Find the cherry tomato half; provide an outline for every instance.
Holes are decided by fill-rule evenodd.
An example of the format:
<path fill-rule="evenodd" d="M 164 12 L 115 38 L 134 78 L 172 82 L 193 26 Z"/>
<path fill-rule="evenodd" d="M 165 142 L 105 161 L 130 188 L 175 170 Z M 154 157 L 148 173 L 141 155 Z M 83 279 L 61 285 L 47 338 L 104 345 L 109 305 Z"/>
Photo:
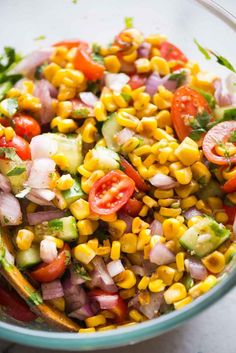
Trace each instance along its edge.
<path fill-rule="evenodd" d="M 236 214 L 236 206 L 233 206 L 223 205 L 223 207 L 228 216 L 229 220 L 228 218 L 228 223 L 232 225 L 234 222 Z"/>
<path fill-rule="evenodd" d="M 139 174 L 127 160 L 122 157 L 121 158 L 121 165 L 125 174 L 127 174 L 130 178 L 134 180 L 136 187 L 141 191 L 146 191 L 148 190 L 148 186 L 143 179 Z"/>
<path fill-rule="evenodd" d="M 134 198 L 130 198 L 127 203 L 123 206 L 122 211 L 123 211 L 129 215 L 133 217 L 139 216 L 138 215 L 139 213 L 142 208 L 143 204 L 142 202 Z"/>
<path fill-rule="evenodd" d="M 122 322 L 124 321 L 127 313 L 127 306 L 124 300 L 116 293 L 108 293 L 100 289 L 94 289 L 88 293 L 89 297 L 96 299 L 97 299 L 98 303 L 100 298 L 105 302 L 105 301 L 110 299 L 113 296 L 117 297 L 117 299 L 116 303 L 114 307 L 107 309 L 112 312 L 116 315 L 116 319 L 115 320 L 117 323 Z"/>
<path fill-rule="evenodd" d="M 130 81 L 128 83 L 130 86 L 132 90 L 134 90 L 140 87 L 145 85 L 147 78 L 143 76 L 137 74 L 130 76 Z"/>
<path fill-rule="evenodd" d="M 34 119 L 30 116 L 23 114 L 19 114 L 12 119 L 12 124 L 17 135 L 22 137 L 30 141 L 33 137 L 38 135 L 41 133 L 41 129 L 39 123 Z"/>
<path fill-rule="evenodd" d="M 234 177 L 230 179 L 222 186 L 222 190 L 226 193 L 228 193 L 235 192 L 236 190 L 236 176 L 234 176 Z"/>
<path fill-rule="evenodd" d="M 75 69 L 82 71 L 88 80 L 97 80 L 102 78 L 105 70 L 104 66 L 92 60 L 90 54 L 87 49 L 84 45 L 80 45 L 77 50 L 75 56 L 74 61 L 74 65 Z"/>
<path fill-rule="evenodd" d="M 172 103 L 171 116 L 175 131 L 179 139 L 182 140 L 191 133 L 192 129 L 190 125 L 190 119 L 194 118 L 199 114 L 206 112 L 210 115 L 210 109 L 208 104 L 204 97 L 200 94 L 191 88 L 186 86 L 182 86 L 176 90 Z"/>
<path fill-rule="evenodd" d="M 7 314 L 17 320 L 24 322 L 29 322 L 35 320 L 37 317 L 30 309 L 26 303 L 24 301 L 13 289 L 11 290 L 0 284 L 0 305 L 4 306 L 6 309 Z"/>
<path fill-rule="evenodd" d="M 15 135 L 12 140 L 8 141 L 6 141 L 5 136 L 2 136 L 0 139 L 0 147 L 5 147 L 14 148 L 18 156 L 23 160 L 27 160 L 31 158 L 31 154 L 29 144 L 26 140 L 19 136 Z"/>
<path fill-rule="evenodd" d="M 180 61 L 184 63 L 185 63 L 189 60 L 187 58 L 181 50 L 174 45 L 169 42 L 165 42 L 161 44 L 160 51 L 160 55 L 165 59 L 168 61 L 174 60 L 175 61 Z M 173 72 L 174 71 L 179 69 L 184 66 L 180 64 L 182 63 L 179 63 L 172 68 Z"/>
<path fill-rule="evenodd" d="M 74 47 L 76 47 L 82 44 L 83 46 L 88 47 L 88 44 L 86 42 L 76 39 L 72 39 L 70 40 L 66 40 L 57 42 L 52 45 L 55 47 L 60 46 L 64 46 L 68 49 L 70 49 Z"/>
<path fill-rule="evenodd" d="M 108 215 L 113 213 L 119 210 L 129 199 L 133 193 L 135 188 L 135 184 L 133 180 L 122 172 L 118 170 L 115 170 L 110 172 L 96 182 L 93 186 L 89 194 L 89 203 L 91 211 L 99 215 Z"/>
<path fill-rule="evenodd" d="M 225 144 L 228 140 L 229 137 L 232 132 L 236 130 L 236 121 L 226 121 L 218 124 L 208 131 L 203 140 L 202 146 L 205 157 L 211 162 L 218 165 L 227 165 L 231 164 L 236 163 L 236 155 L 230 156 L 221 156 L 217 155 L 215 151 L 215 147 L 219 144 Z"/>
<path fill-rule="evenodd" d="M 37 281 L 43 283 L 47 283 L 59 278 L 63 275 L 66 269 L 67 265 L 67 254 L 69 251 L 69 247 L 66 243 L 62 250 L 59 254 L 56 260 L 49 264 L 43 263 L 41 264 L 34 270 L 31 273 L 32 278 Z"/>

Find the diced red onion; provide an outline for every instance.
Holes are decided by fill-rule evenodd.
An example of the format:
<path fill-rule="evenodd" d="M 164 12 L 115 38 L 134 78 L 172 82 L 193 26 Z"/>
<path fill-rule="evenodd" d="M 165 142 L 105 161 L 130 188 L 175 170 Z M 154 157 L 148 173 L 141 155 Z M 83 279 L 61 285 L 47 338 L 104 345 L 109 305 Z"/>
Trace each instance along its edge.
<path fill-rule="evenodd" d="M 128 308 L 133 307 L 137 309 L 139 309 L 140 304 L 139 303 L 139 294 L 136 294 L 135 296 L 128 301 Z"/>
<path fill-rule="evenodd" d="M 131 75 L 135 73 L 136 71 L 136 69 L 134 63 L 129 63 L 124 60 L 121 57 L 120 60 L 121 67 L 120 71 L 126 74 Z"/>
<path fill-rule="evenodd" d="M 216 79 L 213 84 L 214 85 L 215 91 L 214 96 L 218 105 L 222 107 L 232 105 L 232 95 L 229 93 L 228 92 L 224 92 L 222 83 L 221 79 Z"/>
<path fill-rule="evenodd" d="M 202 214 L 201 212 L 194 207 L 189 208 L 184 214 L 184 217 L 188 220 L 192 218 L 193 217 L 197 216 L 201 216 Z"/>
<path fill-rule="evenodd" d="M 188 267 L 191 277 L 197 280 L 204 280 L 207 276 L 207 271 L 203 264 L 202 264 L 200 260 L 193 258 L 189 258 L 188 261 Z"/>
<path fill-rule="evenodd" d="M 131 268 L 131 269 L 136 275 L 143 276 L 145 275 L 145 272 L 143 267 L 137 265 L 133 265 Z"/>
<path fill-rule="evenodd" d="M 118 301 L 119 298 L 117 294 L 106 294 L 102 295 L 97 295 L 99 296 L 94 295 L 93 297 L 99 304 L 101 309 L 104 310 L 108 310 L 113 308 L 117 305 Z"/>
<path fill-rule="evenodd" d="M 150 225 L 151 235 L 158 235 L 162 236 L 163 234 L 163 230 L 162 223 L 157 220 L 153 220 L 153 221 Z"/>
<path fill-rule="evenodd" d="M 113 74 L 115 73 L 106 73 L 105 76 L 105 85 L 112 90 L 116 92 L 121 92 L 122 88 L 129 82 L 130 78 L 129 76 L 123 73 Z"/>
<path fill-rule="evenodd" d="M 74 318 L 79 320 L 83 320 L 89 317 L 94 316 L 94 313 L 92 309 L 90 304 L 86 304 L 82 306 L 82 307 L 75 310 L 69 314 L 68 315 L 69 317 Z"/>
<path fill-rule="evenodd" d="M 46 124 L 50 122 L 54 116 L 55 114 L 53 106 L 53 99 L 51 95 L 53 92 L 54 87 L 46 80 L 42 79 L 36 83 L 34 94 L 37 98 L 38 97 L 41 103 L 41 108 L 38 114 L 41 122 L 42 124 Z"/>
<path fill-rule="evenodd" d="M 44 189 L 49 188 L 49 187 L 51 180 L 51 174 L 55 172 L 56 163 L 51 159 L 49 158 L 38 158 L 40 159 L 36 159 L 33 161 L 29 177 L 27 181 L 27 186 L 38 189 Z"/>
<path fill-rule="evenodd" d="M 50 263 L 56 260 L 58 253 L 55 242 L 49 239 L 43 239 L 40 243 L 40 257 L 44 263 Z"/>
<path fill-rule="evenodd" d="M 31 156 L 32 160 L 42 158 L 49 158 L 57 152 L 57 150 L 58 146 L 56 141 L 50 138 L 50 134 L 44 134 L 33 137 L 30 143 Z"/>
<path fill-rule="evenodd" d="M 27 216 L 27 220 L 28 218 L 29 225 L 36 225 L 46 221 L 49 221 L 54 219 L 61 218 L 65 216 L 65 214 L 64 212 L 59 210 L 54 210 L 56 211 L 44 211 L 32 213 L 28 213 Z"/>
<path fill-rule="evenodd" d="M 73 285 L 71 281 L 71 277 L 69 276 L 64 279 L 62 285 L 63 283 L 64 296 L 66 304 L 66 308 L 68 312 L 72 312 L 80 308 L 86 304 L 88 303 L 88 298 L 86 293 L 83 288 L 79 285 Z"/>
<path fill-rule="evenodd" d="M 159 86 L 162 85 L 163 81 L 163 80 L 159 75 L 158 73 L 154 72 L 149 77 L 146 82 L 146 87 L 145 91 L 151 96 L 152 96 L 156 93 Z"/>
<path fill-rule="evenodd" d="M 122 220 L 126 223 L 126 233 L 128 233 L 132 231 L 132 227 L 133 217 L 130 216 L 126 213 L 121 211 L 119 212 L 119 216 L 118 218 Z"/>
<path fill-rule="evenodd" d="M 23 58 L 12 70 L 10 70 L 9 74 L 23 74 L 24 76 L 31 77 L 33 76 L 35 71 L 37 67 L 48 61 L 53 52 L 54 48 L 50 47 L 51 48 L 44 48 L 36 50 L 31 53 Z"/>
<path fill-rule="evenodd" d="M 146 276 L 150 276 L 151 275 L 156 271 L 157 265 L 153 263 L 152 263 L 148 260 L 143 260 L 143 268 Z"/>
<path fill-rule="evenodd" d="M 236 76 L 235 74 L 231 74 L 229 75 L 228 75 L 225 81 L 225 83 L 226 87 L 230 94 L 236 94 Z"/>
<path fill-rule="evenodd" d="M 0 189 L 4 192 L 9 193 L 11 191 L 11 187 L 10 182 L 8 178 L 2 174 L 0 174 Z"/>
<path fill-rule="evenodd" d="M 92 107 L 93 108 L 98 100 L 97 96 L 91 92 L 81 92 L 79 95 L 83 103 L 84 103 L 90 107 Z"/>
<path fill-rule="evenodd" d="M 153 319 L 158 313 L 161 305 L 163 301 L 163 292 L 159 292 L 161 293 L 151 293 L 150 298 L 150 300 L 149 304 L 141 305 L 139 308 L 140 311 L 149 319 Z"/>
<path fill-rule="evenodd" d="M 0 192 L 0 221 L 3 226 L 16 225 L 18 225 L 22 223 L 22 214 L 19 201 L 16 197 L 9 193 Z"/>
<path fill-rule="evenodd" d="M 138 57 L 143 58 L 149 58 L 151 48 L 151 44 L 147 42 L 144 42 L 139 46 L 138 51 Z"/>
<path fill-rule="evenodd" d="M 158 265 L 165 265 L 175 261 L 175 256 L 164 244 L 159 242 L 152 249 L 150 253 L 150 261 Z"/>
<path fill-rule="evenodd" d="M 84 283 L 85 281 L 86 280 L 82 278 L 79 274 L 74 272 L 72 268 L 70 270 L 70 276 L 71 284 L 74 285 L 79 285 Z"/>
<path fill-rule="evenodd" d="M 134 131 L 131 130 L 127 128 L 122 129 L 120 132 L 119 131 L 116 135 L 116 139 L 118 144 L 121 145 L 128 141 L 131 137 L 135 134 Z"/>
<path fill-rule="evenodd" d="M 233 233 L 236 237 L 236 215 L 234 220 L 233 227 Z"/>
<path fill-rule="evenodd" d="M 30 201 L 38 205 L 45 206 L 53 206 L 53 203 L 51 201 L 47 201 L 37 196 L 30 191 L 25 197 Z"/>
<path fill-rule="evenodd" d="M 176 187 L 178 184 L 173 178 L 167 175 L 159 173 L 157 173 L 157 174 L 150 178 L 149 181 L 152 185 L 160 189 L 167 190 L 165 189 L 170 189 Z"/>
<path fill-rule="evenodd" d="M 63 297 L 64 295 L 64 293 L 62 285 L 60 281 L 58 279 L 48 283 L 42 283 L 41 286 L 43 300 L 49 300 Z"/>
<path fill-rule="evenodd" d="M 38 197 L 43 200 L 50 201 L 52 201 L 53 200 L 55 196 L 55 192 L 51 191 L 53 190 L 47 189 L 31 189 L 31 194 L 32 194 L 37 197 Z"/>
<path fill-rule="evenodd" d="M 110 276 L 113 277 L 124 271 L 125 269 L 121 261 L 122 260 L 114 260 L 116 261 L 112 261 L 107 264 L 107 269 Z"/>
<path fill-rule="evenodd" d="M 92 261 L 95 269 L 91 275 L 92 280 L 91 281 L 90 285 L 96 287 L 96 286 L 108 292 L 117 292 L 117 288 L 112 278 L 109 274 L 105 265 L 104 260 L 100 257 L 96 256 Z"/>

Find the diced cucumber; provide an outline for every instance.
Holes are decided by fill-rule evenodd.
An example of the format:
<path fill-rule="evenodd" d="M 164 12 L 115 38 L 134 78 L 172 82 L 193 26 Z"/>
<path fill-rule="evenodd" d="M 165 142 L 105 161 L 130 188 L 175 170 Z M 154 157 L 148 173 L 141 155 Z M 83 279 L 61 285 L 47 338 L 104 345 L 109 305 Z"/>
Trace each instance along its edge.
<path fill-rule="evenodd" d="M 59 154 L 62 153 L 66 158 L 68 165 L 68 166 L 62 169 L 65 171 L 67 171 L 72 174 L 76 174 L 78 166 L 80 166 L 83 160 L 82 149 L 82 139 L 80 134 L 76 134 L 66 135 L 58 133 L 49 133 L 49 134 L 52 139 L 53 140 L 57 142 L 57 147 L 58 145 L 57 152 L 55 153 Z"/>
<path fill-rule="evenodd" d="M 221 107 L 214 110 L 214 113 L 216 120 L 222 121 L 235 120 L 236 120 L 236 107 L 232 106 L 232 107 L 227 106 L 229 107 Z"/>
<path fill-rule="evenodd" d="M 122 130 L 122 128 L 118 123 L 116 119 L 117 114 L 115 113 L 114 113 L 103 123 L 102 130 L 102 134 L 104 138 L 109 149 L 110 149 L 117 152 L 118 151 L 120 150 L 120 146 L 118 144 L 116 140 L 116 136 L 118 132 Z"/>
<path fill-rule="evenodd" d="M 68 205 L 69 205 L 75 201 L 80 198 L 83 198 L 85 194 L 84 193 L 81 188 L 81 186 L 80 182 L 78 178 L 74 178 L 74 180 L 75 180 L 73 185 L 70 189 L 63 191 L 62 190 L 62 194 Z"/>
<path fill-rule="evenodd" d="M 119 166 L 120 159 L 119 155 L 116 152 L 104 147 L 100 146 L 96 146 L 96 148 L 92 150 L 93 156 L 94 157 L 97 159 L 98 163 L 98 169 L 102 169 L 103 170 L 105 169 L 110 170 L 119 169 L 120 165 Z"/>
<path fill-rule="evenodd" d="M 21 161 L 17 162 L 8 160 L 1 160 L 0 165 L 0 172 L 4 175 L 8 177 L 11 185 L 12 191 L 15 195 L 19 192 L 24 189 L 24 184 L 26 181 L 28 176 L 27 175 L 27 168 L 26 163 L 25 161 Z M 15 168 L 19 168 L 26 169 L 20 175 L 10 176 L 6 175 Z"/>
<path fill-rule="evenodd" d="M 49 235 L 57 237 L 65 241 L 70 242 L 76 240 L 78 237 L 76 222 L 75 218 L 72 216 L 67 216 L 69 217 L 65 217 L 58 219 L 56 219 L 36 225 L 34 229 L 36 237 L 39 238 L 45 235 Z"/>
<path fill-rule="evenodd" d="M 41 262 L 40 253 L 39 247 L 35 246 L 33 246 L 27 250 L 19 251 L 17 252 L 16 256 L 16 260 L 17 266 L 21 269 L 23 269 L 34 266 L 40 263 Z"/>
<path fill-rule="evenodd" d="M 191 254 L 196 255 L 200 257 L 206 256 L 220 246 L 225 240 L 229 238 L 231 232 L 222 225 L 224 224 L 219 224 L 211 218 L 206 218 L 199 222 L 188 229 L 179 240 L 180 244 L 185 248 L 191 251 Z"/>

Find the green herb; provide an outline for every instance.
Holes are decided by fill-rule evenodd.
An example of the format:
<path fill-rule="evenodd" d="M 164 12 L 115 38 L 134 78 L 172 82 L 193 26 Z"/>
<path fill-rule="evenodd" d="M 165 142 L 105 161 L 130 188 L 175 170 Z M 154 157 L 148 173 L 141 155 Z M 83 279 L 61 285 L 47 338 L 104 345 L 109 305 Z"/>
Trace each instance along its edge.
<path fill-rule="evenodd" d="M 216 102 L 214 96 L 208 93 L 203 90 L 196 87 L 192 87 L 193 89 L 199 93 L 205 98 L 209 105 L 211 109 L 214 109 L 216 104 Z"/>
<path fill-rule="evenodd" d="M 182 70 L 182 71 L 177 73 L 173 73 L 169 76 L 168 80 L 172 81 L 176 81 L 177 85 L 177 87 L 179 87 L 183 85 L 186 81 L 187 74 L 186 71 Z"/>
<path fill-rule="evenodd" d="M 31 190 L 31 188 L 29 187 L 27 187 L 15 195 L 17 198 L 24 198 Z"/>
<path fill-rule="evenodd" d="M 195 39 L 194 38 L 194 42 L 197 46 L 200 52 L 204 55 L 207 60 L 210 60 L 211 59 L 211 55 L 210 57 L 208 49 L 205 48 L 201 46 L 197 40 Z"/>
<path fill-rule="evenodd" d="M 78 4 L 77 3 L 78 0 L 72 0 L 73 5 L 74 4 Z"/>
<path fill-rule="evenodd" d="M 225 236 L 226 228 L 223 226 L 217 223 L 217 222 L 213 220 L 210 226 L 210 227 L 214 232 L 216 236 L 221 237 Z"/>
<path fill-rule="evenodd" d="M 105 239 L 106 241 L 109 237 L 108 232 L 104 231 L 106 230 L 100 229 L 102 230 L 98 230 L 94 233 L 94 237 L 95 237 L 100 241 L 98 242 L 102 244 Z"/>
<path fill-rule="evenodd" d="M 25 287 L 25 289 L 29 295 L 28 300 L 29 305 L 34 305 L 36 306 L 42 304 L 43 302 L 41 295 L 38 291 L 32 291 L 29 287 Z"/>
<path fill-rule="evenodd" d="M 0 84 L 7 82 L 9 82 L 13 84 L 14 84 L 23 77 L 21 74 L 16 74 L 8 75 L 7 73 L 3 72 L 4 73 L 0 73 Z"/>
<path fill-rule="evenodd" d="M 91 278 L 88 274 L 85 268 L 80 264 L 76 262 L 76 263 L 73 264 L 72 271 L 77 274 L 83 279 L 86 281 L 91 280 Z"/>
<path fill-rule="evenodd" d="M 45 35 L 41 35 L 33 39 L 36 41 L 45 40 L 46 38 L 46 36 Z"/>
<path fill-rule="evenodd" d="M 133 28 L 134 27 L 133 24 L 133 18 L 131 17 L 125 17 L 125 20 L 124 18 L 126 28 Z"/>
<path fill-rule="evenodd" d="M 92 51 L 95 55 L 96 54 L 100 55 L 101 46 L 97 43 L 93 43 L 92 46 Z"/>
<path fill-rule="evenodd" d="M 12 87 L 13 86 L 11 82 L 9 81 L 7 82 L 6 82 L 1 85 L 0 86 L 0 101 L 4 98 L 7 93 Z"/>
<path fill-rule="evenodd" d="M 126 93 L 121 93 L 121 95 L 128 104 L 132 98 L 132 96 L 130 94 Z"/>
<path fill-rule="evenodd" d="M 38 66 L 35 71 L 34 77 L 36 78 L 34 79 L 40 80 L 42 77 L 43 70 L 46 65 L 44 64 L 39 66 Z"/>
<path fill-rule="evenodd" d="M 230 134 L 229 138 L 229 142 L 236 143 L 236 130 L 235 130 Z"/>
<path fill-rule="evenodd" d="M 4 156 L 4 157 L 13 161 L 19 161 L 20 159 L 16 153 L 15 150 L 15 148 L 11 147 L 0 147 L 0 156 Z"/>
<path fill-rule="evenodd" d="M 87 118 L 90 112 L 89 111 L 87 108 L 81 108 L 79 109 L 75 109 L 77 110 L 73 111 L 73 116 L 77 117 L 86 118 Z"/>
<path fill-rule="evenodd" d="M 104 60 L 103 56 L 102 56 L 99 54 L 92 53 L 91 58 L 92 56 L 93 61 L 94 61 L 99 64 L 102 65 L 104 64 Z"/>
<path fill-rule="evenodd" d="M 65 254 L 66 258 L 65 261 L 65 265 L 68 266 L 71 262 L 71 254 L 69 250 L 65 250 Z"/>
<path fill-rule="evenodd" d="M 16 56 L 15 49 L 11 47 L 5 47 L 4 49 L 4 53 L 0 55 L 0 72 L 3 72 L 7 70 L 15 61 Z"/>
<path fill-rule="evenodd" d="M 18 167 L 16 166 L 7 173 L 7 176 L 15 176 L 20 175 L 26 171 L 26 168 L 24 166 Z"/>
<path fill-rule="evenodd" d="M 87 81 L 87 91 L 89 91 L 95 94 L 96 95 L 100 93 L 101 91 L 101 81 L 99 80 L 95 81 Z"/>
<path fill-rule="evenodd" d="M 208 128 L 208 125 L 210 121 L 211 117 L 207 112 L 203 112 L 202 114 L 198 114 L 194 120 L 192 121 L 191 121 L 190 125 L 192 128 L 192 130 L 189 136 L 195 141 L 197 141 L 201 138 L 203 133 L 207 132 Z"/>
<path fill-rule="evenodd" d="M 1 113 L 1 108 L 4 113 L 6 110 L 7 114 L 5 113 L 5 114 L 3 113 L 3 115 L 7 115 L 9 117 L 11 117 L 17 112 L 18 106 L 18 100 L 15 98 L 7 98 L 1 102 L 0 111 Z"/>
<path fill-rule="evenodd" d="M 216 140 L 216 144 L 223 149 L 223 152 L 224 156 L 228 161 L 228 167 L 231 167 L 231 163 L 232 165 L 231 161 L 230 156 L 231 158 L 229 150 L 225 144 L 225 143 Z"/>

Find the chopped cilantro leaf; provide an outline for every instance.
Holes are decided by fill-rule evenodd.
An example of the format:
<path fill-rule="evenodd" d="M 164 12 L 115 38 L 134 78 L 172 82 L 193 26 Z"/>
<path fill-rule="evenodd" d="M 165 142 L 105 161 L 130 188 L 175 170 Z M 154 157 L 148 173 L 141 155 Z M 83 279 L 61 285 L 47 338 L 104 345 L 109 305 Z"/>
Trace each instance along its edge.
<path fill-rule="evenodd" d="M 121 93 L 121 95 L 128 104 L 132 98 L 132 96 L 130 94 L 126 93 Z"/>
<path fill-rule="evenodd" d="M 15 148 L 11 147 L 0 147 L 0 156 L 4 156 L 4 157 L 13 161 L 19 161 L 20 159 L 16 153 L 15 150 Z"/>
<path fill-rule="evenodd" d="M 211 117 L 207 112 L 203 112 L 202 114 L 198 114 L 196 117 L 190 124 L 193 130 L 191 132 L 189 136 L 195 141 L 198 141 L 201 137 L 203 133 L 207 132 L 208 128 L 208 125 L 210 121 Z"/>
<path fill-rule="evenodd" d="M 6 82 L 0 85 L 0 101 L 4 98 L 7 93 L 12 87 L 12 83 L 9 81 Z"/>
<path fill-rule="evenodd" d="M 78 109 L 74 111 L 73 112 L 73 116 L 77 117 L 86 118 L 87 118 L 89 114 L 89 110 L 86 108 L 81 108 L 79 109 Z"/>
<path fill-rule="evenodd" d="M 88 274 L 86 270 L 83 266 L 76 262 L 76 263 L 73 264 L 72 271 L 77 274 L 83 279 L 86 281 L 91 280 L 91 278 Z"/>
<path fill-rule="evenodd" d="M 68 266 L 71 262 L 71 255 L 70 251 L 66 250 L 65 251 L 66 258 L 65 261 L 65 265 Z"/>
<path fill-rule="evenodd" d="M 236 130 L 232 132 L 229 137 L 229 142 L 235 143 L 236 141 Z"/>
<path fill-rule="evenodd" d="M 125 24 L 126 28 L 133 28 L 134 27 L 133 24 L 133 18 L 131 17 L 125 17 Z"/>
<path fill-rule="evenodd" d="M 14 176 L 21 175 L 24 171 L 25 173 L 26 169 L 25 166 L 16 167 L 18 166 L 16 166 L 7 173 L 7 176 Z"/>
<path fill-rule="evenodd" d="M 181 72 L 173 73 L 169 76 L 168 80 L 172 81 L 176 81 L 177 85 L 177 87 L 179 87 L 185 83 L 187 74 L 186 75 L 186 71 L 182 70 Z"/>
<path fill-rule="evenodd" d="M 215 58 L 216 56 L 217 61 L 220 65 L 224 66 L 233 72 L 236 73 L 236 71 L 233 65 L 224 57 L 210 50 L 209 51 Z"/>
<path fill-rule="evenodd" d="M 96 95 L 101 92 L 101 81 L 99 80 L 95 81 L 88 81 L 87 84 L 87 91 L 89 91 L 95 94 Z"/>
<path fill-rule="evenodd" d="M 41 35 L 33 39 L 36 41 L 45 40 L 46 38 L 46 36 L 45 35 Z"/>
<path fill-rule="evenodd" d="M 103 56 L 100 55 L 95 53 L 91 53 L 93 54 L 91 55 L 93 60 L 94 61 L 99 64 L 102 65 L 104 64 L 104 61 Z"/>
<path fill-rule="evenodd" d="M 1 56 L 0 54 L 0 72 L 2 72 L 9 68 L 14 62 L 16 57 L 15 49 L 11 47 L 6 47 L 4 48 L 4 52 Z"/>
<path fill-rule="evenodd" d="M 207 49 L 201 46 L 197 40 L 195 39 L 194 38 L 194 42 L 197 46 L 200 52 L 204 55 L 207 60 L 210 60 L 211 58 Z"/>
<path fill-rule="evenodd" d="M 95 55 L 96 54 L 100 55 L 101 46 L 99 44 L 95 43 L 93 43 L 92 46 L 92 51 Z"/>
<path fill-rule="evenodd" d="M 190 132 L 189 136 L 191 139 L 195 141 L 199 141 L 202 135 L 205 131 L 204 129 L 198 128 L 200 129 L 195 129 Z"/>

